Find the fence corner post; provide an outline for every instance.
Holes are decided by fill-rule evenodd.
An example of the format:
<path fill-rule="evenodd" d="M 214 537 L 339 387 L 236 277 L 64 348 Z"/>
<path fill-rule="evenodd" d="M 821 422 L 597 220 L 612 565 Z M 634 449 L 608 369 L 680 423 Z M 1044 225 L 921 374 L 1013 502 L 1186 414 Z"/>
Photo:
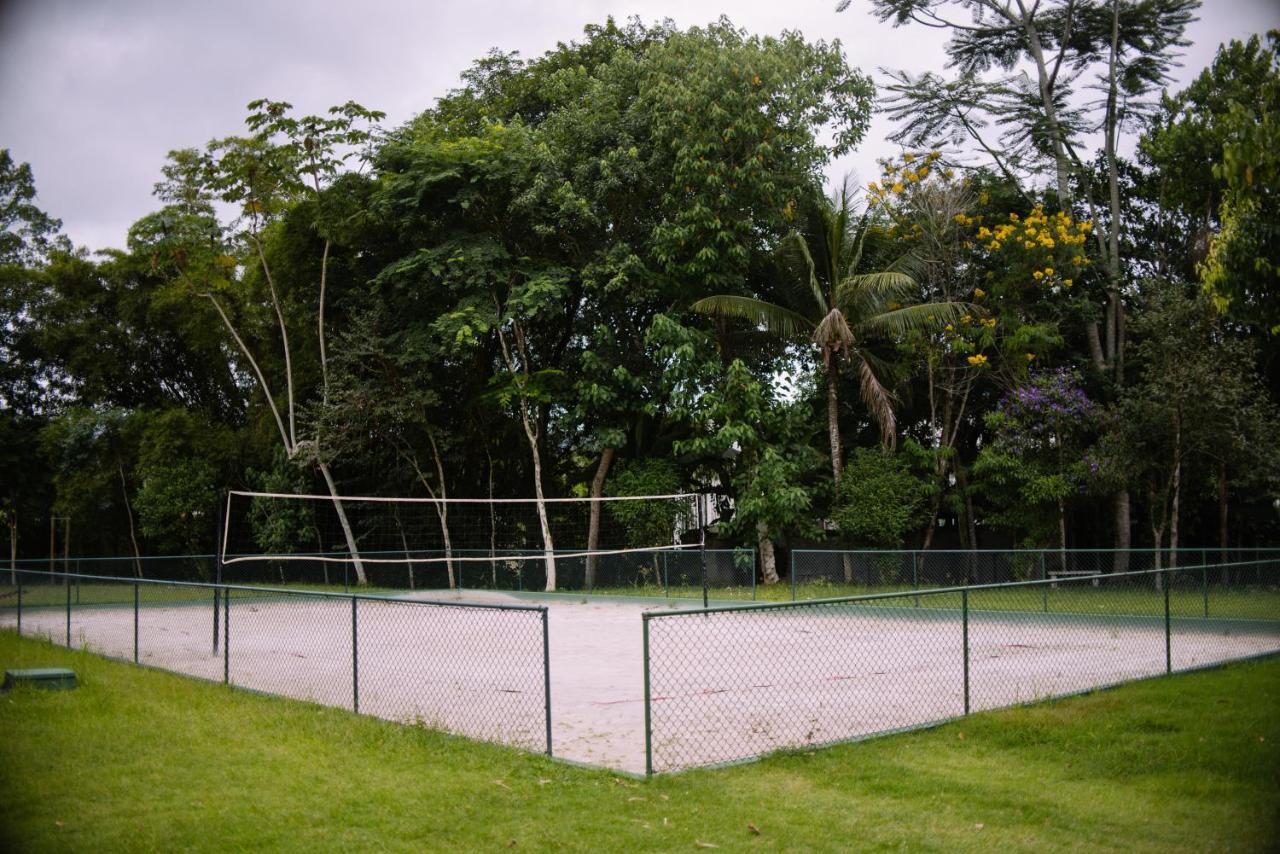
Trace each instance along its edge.
<path fill-rule="evenodd" d="M 358 597 L 354 595 L 351 598 L 352 664 L 353 713 L 359 714 L 358 644 Z"/>
<path fill-rule="evenodd" d="M 646 776 L 653 776 L 652 742 L 651 693 L 650 662 L 650 614 L 645 611 L 642 615 L 643 641 L 643 667 L 644 731 L 645 767 Z"/>
<path fill-rule="evenodd" d="M 551 687 L 549 643 L 549 612 L 547 607 L 543 606 L 541 614 L 542 619 L 543 639 L 544 696 L 544 706 L 546 753 L 548 757 L 553 756 L 552 733 Z"/>
<path fill-rule="evenodd" d="M 962 600 L 963 663 L 964 699 L 964 714 L 968 715 L 970 711 L 970 661 L 969 638 L 969 622 L 968 589 L 961 590 Z"/>

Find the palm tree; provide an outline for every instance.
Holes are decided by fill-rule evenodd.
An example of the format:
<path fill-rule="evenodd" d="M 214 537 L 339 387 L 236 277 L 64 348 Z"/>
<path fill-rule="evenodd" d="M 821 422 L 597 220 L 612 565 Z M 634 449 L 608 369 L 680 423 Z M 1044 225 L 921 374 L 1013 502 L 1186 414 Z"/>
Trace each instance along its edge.
<path fill-rule="evenodd" d="M 868 235 L 882 227 L 884 219 L 872 205 L 857 211 L 857 190 L 848 176 L 830 197 L 820 197 L 811 217 L 807 235 L 796 231 L 786 239 L 804 265 L 798 282 L 789 283 L 787 304 L 781 305 L 746 296 L 718 295 L 701 299 L 690 306 L 694 311 L 713 316 L 745 319 L 771 335 L 789 341 L 805 338 L 820 352 L 825 375 L 832 470 L 836 487 L 840 484 L 843 460 L 838 418 L 838 386 L 840 359 L 857 371 L 861 397 L 879 428 L 882 442 L 887 448 L 896 445 L 895 398 L 883 380 L 887 367 L 865 347 L 872 338 L 900 336 L 912 330 L 941 328 L 974 308 L 958 302 L 911 303 L 919 288 L 909 272 L 915 260 L 909 251 L 879 272 L 861 272 Z"/>

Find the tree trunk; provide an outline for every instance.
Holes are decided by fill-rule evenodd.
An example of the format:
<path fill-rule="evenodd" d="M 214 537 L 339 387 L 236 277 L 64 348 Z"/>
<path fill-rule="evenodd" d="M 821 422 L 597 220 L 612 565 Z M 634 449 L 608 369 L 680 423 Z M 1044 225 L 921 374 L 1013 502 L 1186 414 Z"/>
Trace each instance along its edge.
<path fill-rule="evenodd" d="M 133 516 L 127 490 L 127 484 L 122 465 L 118 462 L 117 468 L 121 484 L 123 498 L 127 516 L 130 537 L 134 552 L 135 575 L 139 578 L 143 577 L 139 545 L 136 539 Z M 64 537 L 64 548 L 66 546 Z"/>
<path fill-rule="evenodd" d="M 1220 563 L 1224 564 L 1228 562 L 1229 535 L 1228 528 L 1228 487 L 1227 466 L 1225 461 L 1219 463 L 1217 483 L 1219 543 L 1220 553 Z"/>
<path fill-rule="evenodd" d="M 587 553 L 584 585 L 587 590 L 594 589 L 599 556 L 594 553 L 598 547 L 601 506 L 600 499 L 602 495 L 604 483 L 616 453 L 614 448 L 606 446 L 602 451 L 598 466 L 592 481 L 590 495 L 591 499 L 587 546 Z"/>
<path fill-rule="evenodd" d="M 523 385 L 518 385 L 519 410 L 523 428 L 529 444 L 534 470 L 535 501 L 544 545 L 544 558 L 546 569 L 545 592 L 554 592 L 556 588 L 556 565 L 553 540 L 549 525 L 542 485 L 541 460 L 538 431 L 529 412 L 529 402 Z M 506 365 L 513 379 L 517 381 L 521 374 L 527 379 L 528 356 L 525 350 L 523 333 L 519 323 L 513 320 L 513 330 L 517 347 L 522 359 L 523 372 L 518 369 L 509 349 L 500 323 L 496 329 Z"/>
<path fill-rule="evenodd" d="M 763 580 L 766 585 L 773 585 L 779 582 L 777 571 L 774 544 L 769 534 L 768 527 L 763 521 L 758 521 L 756 525 L 759 545 L 762 575 Z"/>
<path fill-rule="evenodd" d="M 1113 504 L 1115 533 L 1114 537 L 1113 572 L 1127 572 L 1130 564 L 1130 550 L 1132 542 L 1131 536 L 1130 495 L 1127 490 L 1122 490 L 1114 496 Z"/>
<path fill-rule="evenodd" d="M 428 436 L 431 446 L 440 489 L 440 499 L 437 503 L 437 512 L 440 523 L 445 552 L 445 559 L 449 589 L 453 591 L 457 587 L 453 562 L 450 530 L 448 522 L 448 496 L 442 459 L 432 431 L 428 430 Z"/>
<path fill-rule="evenodd" d="M 324 479 L 340 522 L 357 579 L 357 583 L 361 586 L 367 585 L 367 577 L 358 550 L 355 538 L 335 483 L 327 463 L 316 459 L 316 466 L 321 472 Z"/>
<path fill-rule="evenodd" d="M 829 359 L 826 374 L 827 396 L 827 416 L 833 478 L 836 489 L 840 486 L 843 462 L 842 447 L 839 429 L 838 414 L 838 373 L 833 359 Z"/>

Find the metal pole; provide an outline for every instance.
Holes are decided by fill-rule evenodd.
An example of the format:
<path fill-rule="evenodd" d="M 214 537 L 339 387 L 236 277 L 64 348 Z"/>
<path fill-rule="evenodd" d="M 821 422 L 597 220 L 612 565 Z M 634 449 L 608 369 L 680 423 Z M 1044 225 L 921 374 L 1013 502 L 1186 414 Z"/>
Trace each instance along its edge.
<path fill-rule="evenodd" d="M 353 712 L 359 714 L 359 691 L 358 668 L 358 599 L 355 595 L 351 597 L 352 657 Z"/>
<path fill-rule="evenodd" d="M 705 543 L 705 525 L 704 496 L 700 493 L 696 496 L 697 504 L 697 516 L 700 538 L 699 544 L 703 606 L 707 609 L 709 600 Z"/>
<path fill-rule="evenodd" d="M 230 640 L 229 609 L 230 597 L 229 590 L 223 590 L 223 642 L 224 664 L 224 684 L 229 684 L 229 652 Z"/>
<path fill-rule="evenodd" d="M 791 599 L 793 602 L 797 600 L 797 587 L 798 575 L 797 556 L 798 550 L 793 550 L 792 553 L 790 566 L 791 570 Z M 753 577 L 754 575 L 755 553 L 753 548 Z"/>
<path fill-rule="evenodd" d="M 134 589 L 134 623 L 133 627 L 134 631 L 134 654 L 133 656 L 135 665 L 139 662 L 139 619 L 140 597 L 140 586 L 136 579 L 133 585 Z M 215 652 L 216 650 L 216 639 L 215 641 Z"/>
<path fill-rule="evenodd" d="M 1204 619 L 1208 619 L 1209 615 L 1209 600 L 1208 577 L 1208 568 L 1206 564 L 1202 564 L 1201 570 L 1202 578 L 1203 610 Z"/>
<path fill-rule="evenodd" d="M 1170 595 L 1169 590 L 1171 579 L 1166 573 L 1163 586 L 1164 600 L 1164 615 L 1166 639 L 1166 673 L 1172 673 L 1171 648 Z"/>
<path fill-rule="evenodd" d="M 963 645 L 964 714 L 968 715 L 970 711 L 970 667 L 968 591 L 962 589 L 962 621 Z"/>
<path fill-rule="evenodd" d="M 1041 584 L 1042 598 L 1042 608 L 1043 612 L 1047 613 L 1048 607 L 1048 589 L 1050 585 L 1046 584 Z M 1047 575 L 1044 551 L 1042 549 L 1039 554 L 1040 567 L 1041 571 L 1041 581 L 1047 581 Z"/>
<path fill-rule="evenodd" d="M 71 586 L 69 581 L 69 577 L 64 574 L 67 581 L 65 585 L 66 593 L 66 647 L 71 648 L 71 609 L 72 605 L 71 596 Z"/>
<path fill-rule="evenodd" d="M 549 757 L 553 755 L 552 744 L 551 684 L 550 676 L 549 627 L 548 608 L 542 607 L 542 614 L 544 669 L 544 705 L 546 752 Z"/>
<path fill-rule="evenodd" d="M 17 632 L 20 637 L 22 631 L 22 609 L 23 599 L 22 576 L 17 574 Z"/>
<path fill-rule="evenodd" d="M 650 777 L 653 773 L 652 750 L 651 690 L 650 665 L 650 617 L 648 613 L 642 613 L 643 641 L 643 662 L 644 728 L 645 762 L 646 775 Z"/>
<path fill-rule="evenodd" d="M 918 565 L 917 554 L 913 549 L 911 554 L 913 589 L 919 591 Z M 914 604 L 916 608 L 920 608 L 920 601 L 918 593 L 914 598 Z"/>
<path fill-rule="evenodd" d="M 227 504 L 225 495 L 215 508 L 214 514 L 215 520 L 215 528 L 213 580 L 216 585 L 220 585 L 222 581 L 224 522 L 223 506 Z M 213 633 L 212 654 L 216 655 L 219 646 L 220 626 L 219 614 L 220 598 L 220 588 L 215 586 L 213 600 Z"/>

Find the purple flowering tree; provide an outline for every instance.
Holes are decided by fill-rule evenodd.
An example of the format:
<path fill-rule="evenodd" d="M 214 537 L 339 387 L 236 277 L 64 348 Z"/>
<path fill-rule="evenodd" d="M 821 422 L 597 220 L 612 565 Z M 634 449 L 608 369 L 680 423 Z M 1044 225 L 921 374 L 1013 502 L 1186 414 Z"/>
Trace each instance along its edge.
<path fill-rule="evenodd" d="M 973 472 L 998 505 L 992 521 L 1021 532 L 1029 544 L 1044 546 L 1056 539 L 1059 548 L 1065 551 L 1067 540 L 1067 512 L 1069 499 L 1083 492 L 1096 473 L 1096 465 L 1086 453 L 1098 423 L 1099 411 L 1082 388 L 1078 373 L 1065 368 L 1033 374 L 1026 383 L 1011 390 L 984 420 L 993 440 L 982 449 Z"/>

